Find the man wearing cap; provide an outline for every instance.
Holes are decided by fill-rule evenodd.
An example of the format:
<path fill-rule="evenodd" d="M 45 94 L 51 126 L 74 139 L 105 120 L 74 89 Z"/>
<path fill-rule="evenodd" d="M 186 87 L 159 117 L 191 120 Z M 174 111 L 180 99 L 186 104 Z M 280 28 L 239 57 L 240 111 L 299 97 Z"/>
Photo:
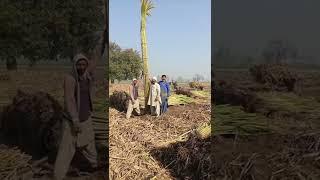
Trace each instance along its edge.
<path fill-rule="evenodd" d="M 155 77 L 153 77 L 151 81 L 150 91 L 149 96 L 148 105 L 150 106 L 151 114 L 152 115 L 154 115 L 158 117 L 160 114 L 161 97 L 160 96 L 160 86 L 157 82 L 157 78 Z"/>
<path fill-rule="evenodd" d="M 62 126 L 63 130 L 59 147 L 54 167 L 54 171 L 53 175 L 55 180 L 62 180 L 66 175 L 72 160 L 76 152 L 80 152 L 87 160 L 90 164 L 92 170 L 97 169 L 97 155 L 93 125 L 91 118 L 92 109 L 93 88 L 94 72 L 96 64 L 96 57 L 91 60 L 79 53 L 74 59 L 74 65 L 71 73 L 66 76 L 64 82 L 64 94 L 65 108 L 67 119 L 70 119 L 62 122 Z"/>
<path fill-rule="evenodd" d="M 126 115 L 126 118 L 129 119 L 131 115 L 133 110 L 135 110 L 138 115 L 140 115 L 139 102 L 138 95 L 139 97 L 138 92 L 138 83 L 137 79 L 133 79 L 132 83 L 129 87 L 129 91 L 130 97 L 129 103 Z"/>
<path fill-rule="evenodd" d="M 168 105 L 168 99 L 170 95 L 170 86 L 168 82 L 166 80 L 166 75 L 162 75 L 162 78 L 160 82 L 159 80 L 159 84 L 161 89 L 160 91 L 161 91 L 160 95 L 161 93 L 161 103 L 162 101 L 161 108 L 161 114 L 165 113 L 167 111 Z"/>

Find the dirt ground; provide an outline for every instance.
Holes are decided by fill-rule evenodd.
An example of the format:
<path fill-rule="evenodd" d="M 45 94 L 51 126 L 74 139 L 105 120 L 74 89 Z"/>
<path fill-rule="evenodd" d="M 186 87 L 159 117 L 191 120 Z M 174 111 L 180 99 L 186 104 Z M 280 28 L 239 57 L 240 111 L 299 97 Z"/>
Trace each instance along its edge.
<path fill-rule="evenodd" d="M 132 117 L 126 121 L 124 112 L 119 112 L 113 108 L 109 108 L 110 126 L 110 159 L 109 178 L 114 179 L 204 179 L 209 176 L 207 171 L 208 167 L 199 168 L 193 172 L 189 169 L 195 164 L 199 165 L 209 159 L 211 143 L 209 139 L 202 140 L 196 139 L 191 139 L 193 130 L 202 125 L 210 123 L 211 117 L 211 112 L 210 97 L 206 97 L 207 101 L 197 101 L 190 104 L 170 106 L 168 112 L 158 118 L 147 115 Z M 192 156 L 195 153 L 199 153 L 200 161 L 199 163 L 196 158 Z M 118 88 L 126 89 L 126 86 L 122 85 Z M 113 85 L 115 90 L 117 85 Z M 200 157 L 201 153 L 204 157 Z"/>

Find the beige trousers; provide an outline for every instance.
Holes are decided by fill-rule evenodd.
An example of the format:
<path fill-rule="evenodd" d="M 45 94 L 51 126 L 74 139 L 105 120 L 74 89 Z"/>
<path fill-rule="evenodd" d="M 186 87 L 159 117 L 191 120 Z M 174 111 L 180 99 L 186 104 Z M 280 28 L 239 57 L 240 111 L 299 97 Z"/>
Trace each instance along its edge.
<path fill-rule="evenodd" d="M 135 100 L 133 104 L 131 99 L 130 101 L 129 99 L 129 103 L 126 115 L 127 120 L 128 119 L 130 118 L 133 111 L 134 110 L 139 114 L 140 114 L 139 101 L 139 99 Z"/>
<path fill-rule="evenodd" d="M 90 162 L 93 167 L 97 167 L 97 153 L 95 143 L 95 136 L 92 121 L 90 117 L 87 121 L 80 123 L 81 132 L 77 136 L 73 136 L 70 122 L 64 121 L 63 126 L 64 129 L 62 137 L 54 167 L 54 180 L 63 180 L 67 173 L 72 160 L 77 150 Z"/>
<path fill-rule="evenodd" d="M 158 117 L 160 114 L 160 103 L 161 102 L 157 101 L 155 102 L 155 106 L 150 106 L 151 114 L 152 115 L 154 115 Z"/>

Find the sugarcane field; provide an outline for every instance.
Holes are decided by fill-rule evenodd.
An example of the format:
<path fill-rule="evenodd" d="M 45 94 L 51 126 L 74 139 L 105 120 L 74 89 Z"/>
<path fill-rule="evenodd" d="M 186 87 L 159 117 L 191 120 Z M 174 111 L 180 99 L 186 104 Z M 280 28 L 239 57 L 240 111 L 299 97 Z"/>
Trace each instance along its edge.
<path fill-rule="evenodd" d="M 320 89 L 319 72 L 314 68 L 302 68 L 291 64 L 281 63 L 272 63 L 262 64 L 253 65 L 248 68 L 213 68 L 214 94 L 213 119 L 212 123 L 213 137 L 212 141 L 214 165 L 212 170 L 213 174 L 216 179 L 263 179 L 320 179 L 319 149 L 320 131 L 319 133 L 320 105 Z"/>
<path fill-rule="evenodd" d="M 62 122 L 66 121 L 64 105 L 64 90 L 63 88 L 64 76 L 71 71 L 72 66 L 50 66 L 44 65 L 35 67 L 19 66 L 18 71 L 6 71 L 5 67 L 1 67 L 1 77 L 7 77 L 1 79 L 0 84 L 1 88 L 0 134 L 0 179 L 12 180 L 15 179 L 22 179 L 26 180 L 33 179 L 50 179 L 54 170 L 54 164 L 60 144 L 60 140 L 63 133 Z M 95 95 L 93 101 L 93 111 L 92 120 L 94 128 L 95 139 L 95 143 L 98 154 L 98 162 L 101 170 L 88 172 L 88 163 L 81 156 L 76 154 L 65 179 L 107 179 L 106 173 L 108 160 L 107 156 L 108 150 L 108 120 L 106 114 L 107 111 L 106 90 L 108 84 L 105 78 L 105 68 L 102 66 L 97 66 L 97 78 Z"/>

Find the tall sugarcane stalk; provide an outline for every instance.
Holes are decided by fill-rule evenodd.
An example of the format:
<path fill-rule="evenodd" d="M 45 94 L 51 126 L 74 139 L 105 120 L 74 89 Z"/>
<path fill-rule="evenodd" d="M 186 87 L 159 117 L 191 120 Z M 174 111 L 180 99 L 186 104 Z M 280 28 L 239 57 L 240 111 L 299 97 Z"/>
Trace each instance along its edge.
<path fill-rule="evenodd" d="M 151 16 L 151 9 L 155 8 L 154 7 L 153 4 L 151 0 L 141 0 L 141 26 L 140 30 L 141 40 L 141 46 L 143 65 L 143 69 L 144 87 L 145 107 L 147 108 L 148 99 L 150 86 L 149 75 L 148 53 L 147 45 L 146 26 L 146 21 L 148 16 Z"/>

